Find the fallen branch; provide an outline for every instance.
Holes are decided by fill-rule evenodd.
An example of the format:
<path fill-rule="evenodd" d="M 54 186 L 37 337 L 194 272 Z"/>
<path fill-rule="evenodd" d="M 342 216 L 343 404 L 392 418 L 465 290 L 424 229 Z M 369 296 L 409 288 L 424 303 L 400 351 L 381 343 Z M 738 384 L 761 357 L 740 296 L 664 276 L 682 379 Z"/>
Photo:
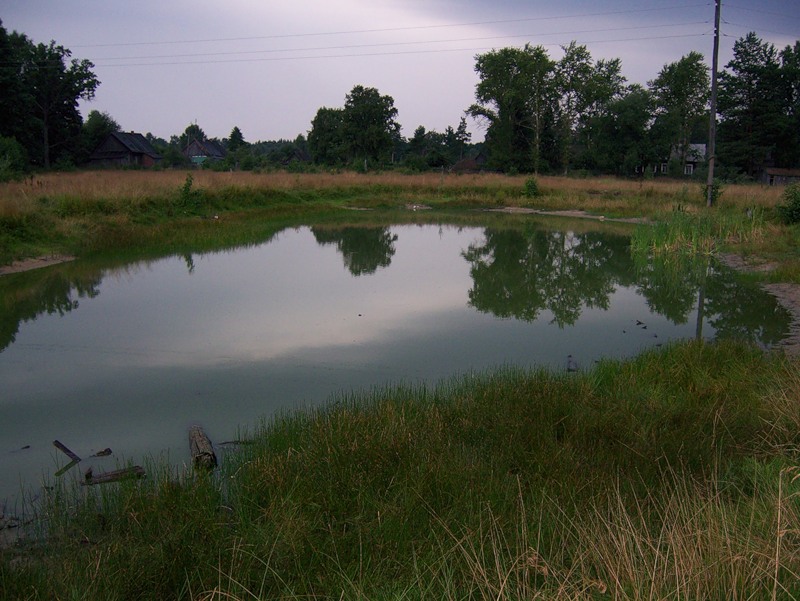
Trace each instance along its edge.
<path fill-rule="evenodd" d="M 62 475 L 71 469 L 79 463 L 79 461 L 72 460 L 72 461 L 67 464 L 55 473 L 54 476 L 58 477 Z"/>
<path fill-rule="evenodd" d="M 195 425 L 190 428 L 189 435 L 190 451 L 195 468 L 210 470 L 217 466 L 217 459 L 210 440 L 199 425 Z"/>
<path fill-rule="evenodd" d="M 134 466 L 104 473 L 94 476 L 90 468 L 85 475 L 85 485 L 92 485 L 101 484 L 134 478 L 141 478 L 145 476 L 145 470 L 140 466 Z"/>
<path fill-rule="evenodd" d="M 81 458 L 78 456 L 58 440 L 54 440 L 53 443 L 54 446 L 63 452 L 74 462 L 80 462 Z"/>

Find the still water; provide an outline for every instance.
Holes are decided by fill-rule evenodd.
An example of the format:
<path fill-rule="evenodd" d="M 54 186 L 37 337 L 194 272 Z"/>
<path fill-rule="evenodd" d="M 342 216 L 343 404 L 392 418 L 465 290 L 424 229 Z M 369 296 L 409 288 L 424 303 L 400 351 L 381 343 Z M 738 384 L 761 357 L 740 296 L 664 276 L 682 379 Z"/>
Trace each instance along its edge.
<path fill-rule="evenodd" d="M 190 424 L 201 423 L 215 443 L 238 438 L 238 430 L 278 411 L 321 404 L 333 394 L 391 382 L 432 382 L 455 375 L 502 365 L 589 368 L 602 357 L 625 357 L 679 338 L 738 336 L 768 347 L 786 335 L 790 318 L 770 296 L 753 287 L 737 284 L 730 273 L 713 265 L 677 273 L 632 261 L 626 235 L 529 224 L 511 229 L 436 225 L 405 225 L 367 228 L 303 227 L 287 229 L 262 244 L 229 251 L 172 257 L 111 267 L 76 263 L 0 279 L 0 499 L 14 500 L 22 484 L 35 488 L 68 461 L 51 444 L 57 438 L 83 458 L 110 446 L 114 456 L 82 463 L 73 476 L 93 461 L 97 472 L 148 456 L 165 456 L 176 465 L 188 461 L 187 431 Z"/>

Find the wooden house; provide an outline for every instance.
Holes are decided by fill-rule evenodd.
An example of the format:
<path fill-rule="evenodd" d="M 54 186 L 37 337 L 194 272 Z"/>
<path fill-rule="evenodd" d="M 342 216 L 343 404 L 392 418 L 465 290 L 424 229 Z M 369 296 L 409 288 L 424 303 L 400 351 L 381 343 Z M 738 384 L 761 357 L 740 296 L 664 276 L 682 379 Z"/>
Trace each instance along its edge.
<path fill-rule="evenodd" d="M 153 167 L 162 158 L 142 134 L 134 132 L 112 132 L 90 155 L 88 165 L 100 167 Z"/>
<path fill-rule="evenodd" d="M 477 173 L 482 171 L 485 169 L 487 161 L 487 156 L 482 150 L 472 157 L 463 158 L 455 163 L 450 169 L 451 172 L 458 173 Z"/>
<path fill-rule="evenodd" d="M 768 168 L 763 170 L 762 179 L 762 183 L 769 185 L 785 185 L 800 182 L 800 169 Z"/>
<path fill-rule="evenodd" d="M 219 143 L 209 140 L 199 140 L 195 139 L 190 142 L 183 151 L 183 154 L 190 160 L 193 165 L 201 165 L 207 161 L 218 161 L 224 158 L 226 153 L 224 149 Z"/>

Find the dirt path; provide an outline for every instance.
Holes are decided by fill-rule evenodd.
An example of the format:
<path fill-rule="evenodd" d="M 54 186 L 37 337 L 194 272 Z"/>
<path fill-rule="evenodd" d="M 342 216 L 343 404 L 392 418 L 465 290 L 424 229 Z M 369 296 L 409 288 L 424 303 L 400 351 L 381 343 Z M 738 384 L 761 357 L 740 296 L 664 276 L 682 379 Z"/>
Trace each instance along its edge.
<path fill-rule="evenodd" d="M 0 265 L 0 276 L 14 273 L 18 273 L 31 270 L 50 266 L 74 260 L 75 257 L 64 255 L 52 255 L 52 256 L 33 258 L 14 262 L 9 265 Z"/>
<path fill-rule="evenodd" d="M 498 212 L 510 214 L 529 214 L 573 218 L 590 219 L 594 220 L 627 223 L 640 224 L 651 223 L 647 218 L 608 218 L 602 215 L 595 215 L 582 210 L 545 210 L 522 207 L 504 207 L 496 209 L 488 209 L 489 212 Z"/>

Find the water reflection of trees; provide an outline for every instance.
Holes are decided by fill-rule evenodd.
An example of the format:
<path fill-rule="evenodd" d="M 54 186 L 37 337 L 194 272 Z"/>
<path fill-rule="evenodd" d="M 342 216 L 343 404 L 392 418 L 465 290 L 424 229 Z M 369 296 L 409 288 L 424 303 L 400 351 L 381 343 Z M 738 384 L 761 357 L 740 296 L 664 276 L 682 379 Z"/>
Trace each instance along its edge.
<path fill-rule="evenodd" d="M 534 321 L 543 309 L 553 313 L 553 320 L 561 327 L 574 324 L 580 315 L 582 307 L 607 308 L 615 284 L 630 279 L 631 265 L 627 251 L 627 238 L 604 235 L 594 232 L 580 234 L 532 229 L 524 231 L 486 229 L 483 243 L 470 245 L 463 255 L 471 265 L 472 287 L 469 293 L 469 304 L 479 310 L 505 318 L 512 317 L 527 321 Z"/>
<path fill-rule="evenodd" d="M 787 335 L 791 321 L 791 314 L 772 296 L 755 285 L 747 286 L 738 284 L 724 268 L 717 267 L 711 272 L 714 277 L 708 277 L 705 283 L 705 311 L 709 321 L 716 330 L 718 336 L 743 338 L 758 341 L 766 345 L 772 345 L 779 342 Z"/>
<path fill-rule="evenodd" d="M 22 322 L 32 321 L 42 314 L 54 314 L 63 315 L 78 308 L 80 298 L 95 298 L 99 293 L 98 288 L 103 276 L 94 269 L 89 273 L 76 273 L 63 270 L 48 270 L 39 272 L 33 272 L 0 278 L 0 347 L 0 352 L 14 342 L 19 331 L 19 327 Z"/>
<path fill-rule="evenodd" d="M 627 237 L 599 232 L 575 233 L 532 228 L 526 229 L 485 229 L 483 241 L 469 246 L 461 255 L 470 263 L 472 286 L 468 293 L 469 303 L 476 309 L 499 317 L 534 321 L 544 309 L 552 314 L 554 322 L 562 327 L 576 323 L 584 307 L 607 308 L 616 286 L 636 287 L 652 311 L 664 316 L 674 323 L 686 323 L 694 313 L 699 327 L 704 321 L 714 327 L 719 337 L 740 337 L 771 346 L 780 341 L 788 332 L 791 316 L 775 299 L 756 285 L 738 282 L 730 270 L 705 261 L 685 263 L 673 260 L 632 260 Z M 69 266 L 0 277 L 0 352 L 14 342 L 22 322 L 32 321 L 42 314 L 65 314 L 78 308 L 80 299 L 97 297 L 102 279 L 108 272 L 96 267 L 80 267 L 77 263 Z M 311 228 L 318 244 L 334 244 L 342 254 L 346 268 L 355 276 L 369 274 L 391 264 L 397 238 L 388 227 L 368 228 L 351 227 L 335 229 Z M 186 256 L 187 268 L 192 269 L 191 255 Z"/>
<path fill-rule="evenodd" d="M 665 316 L 675 323 L 686 323 L 691 313 L 699 309 L 697 333 L 700 333 L 703 318 L 714 327 L 717 337 L 753 340 L 765 345 L 777 344 L 786 334 L 792 317 L 774 297 L 755 285 L 739 282 L 732 271 L 705 257 L 696 258 L 672 256 L 637 260 L 637 285 L 652 310 Z"/>
<path fill-rule="evenodd" d="M 635 257 L 636 287 L 645 298 L 651 310 L 664 316 L 675 324 L 683 324 L 687 322 L 690 313 L 696 308 L 700 286 L 706 278 L 708 260 L 704 258 L 700 260 L 676 257 L 671 257 L 664 259 L 645 257 Z"/>
<path fill-rule="evenodd" d="M 365 275 L 375 273 L 378 268 L 388 267 L 395 252 L 394 244 L 397 240 L 397 235 L 392 234 L 388 227 L 347 227 L 339 229 L 312 227 L 311 231 L 319 245 L 333 244 L 342 255 L 345 267 L 355 276 Z"/>
<path fill-rule="evenodd" d="M 644 260 L 635 262 L 631 257 L 628 238 L 596 232 L 573 233 L 532 229 L 525 230 L 485 230 L 483 242 L 470 245 L 462 254 L 471 265 L 472 287 L 469 292 L 469 304 L 479 310 L 499 317 L 533 321 L 545 310 L 551 312 L 555 323 L 562 327 L 575 324 L 584 308 L 608 308 L 610 296 L 617 286 L 635 286 L 653 312 L 660 314 L 676 324 L 686 323 L 693 312 L 698 320 L 698 330 L 704 318 L 713 326 L 718 337 L 739 337 L 770 345 L 779 342 L 788 330 L 791 317 L 773 297 L 756 286 L 739 282 L 731 272 L 707 261 Z"/>

